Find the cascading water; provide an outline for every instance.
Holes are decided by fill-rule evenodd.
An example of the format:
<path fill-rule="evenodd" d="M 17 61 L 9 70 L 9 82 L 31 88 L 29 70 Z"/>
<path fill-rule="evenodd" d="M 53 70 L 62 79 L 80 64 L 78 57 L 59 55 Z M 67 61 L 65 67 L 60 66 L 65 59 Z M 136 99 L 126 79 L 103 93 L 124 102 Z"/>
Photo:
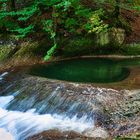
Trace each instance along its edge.
<path fill-rule="evenodd" d="M 8 132 L 13 136 L 15 140 L 24 140 L 30 136 L 46 130 L 53 130 L 53 129 L 61 131 L 74 131 L 82 134 L 84 132 L 91 129 L 92 130 L 94 126 L 93 115 L 92 107 L 89 107 L 91 106 L 85 104 L 84 101 L 81 105 L 81 101 L 77 99 L 78 98 L 72 100 L 73 97 L 69 94 L 70 95 L 65 95 L 65 93 L 59 91 L 63 88 L 59 86 L 58 86 L 53 89 L 55 90 L 52 90 L 41 97 L 40 97 L 38 92 L 36 95 L 35 91 L 28 95 L 29 96 L 24 95 L 27 88 L 26 85 L 24 89 L 22 89 L 16 90 L 12 88 L 7 88 L 7 90 L 3 89 L 0 93 L 0 127 Z M 6 72 L 0 75 L 1 84 L 4 80 L 5 76 L 7 76 L 8 72 Z M 14 85 L 10 86 L 9 84 L 10 87 L 16 86 Z"/>
<path fill-rule="evenodd" d="M 14 140 L 24 140 L 33 135 L 38 134 L 43 131 L 54 130 L 61 131 L 63 136 L 67 130 L 68 132 L 72 131 L 76 132 L 88 137 L 100 137 L 107 138 L 109 129 L 108 128 L 114 129 L 116 126 L 113 124 L 108 124 L 111 111 L 115 110 L 115 115 L 116 116 L 112 115 L 113 119 L 120 118 L 117 105 L 120 105 L 120 102 L 124 103 L 128 99 L 127 95 L 129 92 L 124 90 L 120 91 L 111 89 L 94 87 L 88 83 L 88 84 L 73 83 L 50 79 L 44 78 L 42 77 L 47 77 L 46 72 L 46 65 L 42 65 L 43 67 L 38 66 L 36 70 L 34 67 L 16 68 L 9 72 L 5 72 L 0 75 L 0 140 L 4 140 L 3 135 L 7 135 L 11 134 Z M 89 77 L 92 79 L 98 79 L 102 81 L 103 76 L 99 73 L 103 73 L 108 83 L 108 76 L 115 73 L 115 82 L 118 76 L 125 69 L 119 69 L 122 67 L 126 67 L 126 73 L 125 77 L 129 75 L 129 70 L 131 70 L 129 78 L 122 82 L 121 86 L 128 87 L 132 85 L 139 88 L 140 85 L 139 80 L 140 67 L 139 69 L 140 60 L 129 60 L 117 61 L 117 67 L 113 62 L 114 66 L 113 72 L 110 73 L 110 67 L 112 70 L 112 62 L 105 61 L 105 63 L 103 66 L 101 60 L 96 62 L 101 62 L 96 65 L 92 60 L 88 61 L 87 65 L 87 61 L 79 60 L 75 63 L 74 59 L 74 65 L 62 63 L 64 67 L 60 66 L 56 68 L 55 65 L 52 73 L 52 66 L 49 70 L 49 74 L 54 74 L 59 69 L 60 73 L 58 71 L 58 79 L 65 80 L 70 77 L 71 81 L 77 81 L 75 76 L 83 78 L 89 83 Z M 65 79 L 61 79 L 65 71 Z M 80 66 L 82 68 L 88 68 L 79 71 Z M 49 76 L 57 79 L 56 75 Z M 128 68 L 134 68 L 134 65 L 136 68 L 132 70 Z M 60 68 L 64 68 L 62 72 Z M 73 75 L 75 79 L 71 79 Z M 1 137 L 1 133 L 3 133 L 2 138 Z M 116 83 L 113 84 L 117 87 Z M 80 62 L 84 62 L 84 64 Z"/>

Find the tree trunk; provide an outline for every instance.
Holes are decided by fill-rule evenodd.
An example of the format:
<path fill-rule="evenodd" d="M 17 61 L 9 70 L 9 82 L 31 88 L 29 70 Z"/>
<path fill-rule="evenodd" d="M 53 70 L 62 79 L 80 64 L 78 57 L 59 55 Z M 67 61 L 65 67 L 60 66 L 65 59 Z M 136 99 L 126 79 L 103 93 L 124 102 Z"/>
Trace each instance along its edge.
<path fill-rule="evenodd" d="M 11 9 L 12 11 L 16 11 L 16 7 L 15 0 L 11 0 Z"/>
<path fill-rule="evenodd" d="M 114 13 L 115 18 L 117 18 L 118 20 L 120 13 L 120 8 L 121 0 L 116 0 L 116 3 Z"/>

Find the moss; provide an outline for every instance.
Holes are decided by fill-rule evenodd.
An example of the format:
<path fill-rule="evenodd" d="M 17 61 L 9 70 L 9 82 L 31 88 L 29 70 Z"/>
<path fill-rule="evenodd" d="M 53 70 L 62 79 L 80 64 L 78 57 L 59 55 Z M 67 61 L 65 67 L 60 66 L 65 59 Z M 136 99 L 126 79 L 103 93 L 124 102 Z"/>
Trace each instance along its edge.
<path fill-rule="evenodd" d="M 76 37 L 78 38 L 68 39 L 61 39 L 59 42 L 59 46 L 60 46 L 58 50 L 57 51 L 56 56 L 65 56 L 65 57 L 69 56 L 73 56 L 90 55 L 114 55 L 112 54 L 119 55 L 140 55 L 140 44 L 120 44 L 120 45 L 116 43 L 112 42 L 110 42 L 106 44 L 102 45 L 97 42 L 97 37 L 95 40 L 95 37 Z"/>
<path fill-rule="evenodd" d="M 0 61 L 4 60 L 9 57 L 10 52 L 14 49 L 14 47 L 8 46 L 0 46 Z"/>
<path fill-rule="evenodd" d="M 129 34 L 132 32 L 132 28 L 130 23 L 124 18 L 120 16 L 119 18 L 120 26 L 121 28 L 125 29 L 126 33 Z"/>
<path fill-rule="evenodd" d="M 27 57 L 36 57 L 40 56 L 38 57 L 43 57 L 46 53 L 49 47 L 48 48 L 49 44 L 48 46 L 47 41 L 45 41 L 45 44 L 43 40 L 44 45 L 43 43 L 42 45 L 42 42 L 23 42 L 20 46 L 20 48 L 14 55 L 14 57 L 18 58 Z"/>
<path fill-rule="evenodd" d="M 140 140 L 140 134 L 138 133 L 134 134 L 133 134 L 126 136 L 119 136 L 114 139 L 115 140 Z"/>
<path fill-rule="evenodd" d="M 137 56 L 135 55 L 140 55 L 140 44 L 124 44 L 120 45 L 109 43 L 109 44 L 101 46 L 98 46 L 94 47 L 94 50 L 92 54 L 95 55 L 93 54 L 100 55 L 107 55 L 111 54 L 114 55 L 112 54 L 117 55 L 127 55 L 125 56 L 130 55 L 132 55 Z"/>
<path fill-rule="evenodd" d="M 111 54 L 124 55 L 140 55 L 140 44 L 130 44 L 118 45 L 114 43 L 110 43 L 103 45 L 99 45 L 97 41 L 97 37 L 95 40 L 95 36 L 90 36 L 82 37 L 76 36 L 76 37 L 64 39 L 65 38 L 58 40 L 59 44 L 57 45 L 61 46 L 57 49 L 55 56 L 62 56 L 67 57 L 72 56 L 91 55 L 107 55 Z M 27 58 L 25 59 L 31 58 L 35 58 L 40 57 L 38 58 L 44 57 L 46 53 L 50 46 L 51 42 L 45 38 L 38 42 L 27 41 L 22 43 L 18 46 L 9 46 L 11 45 L 0 46 L 0 61 L 6 59 L 6 58 L 10 59 L 12 58 L 16 59 L 21 58 Z"/>
<path fill-rule="evenodd" d="M 20 48 L 14 55 L 14 57 L 29 57 L 34 55 L 34 51 L 38 48 L 38 43 L 34 42 L 36 43 L 33 43 L 25 42 L 21 44 Z"/>
<path fill-rule="evenodd" d="M 122 49 L 124 55 L 140 55 L 140 44 L 127 44 L 123 46 Z"/>
<path fill-rule="evenodd" d="M 62 40 L 60 45 L 61 47 L 59 51 L 58 49 L 58 53 L 60 53 L 61 51 L 62 55 L 67 56 L 74 56 L 81 55 L 90 54 L 95 46 L 94 39 L 89 38 L 85 37 L 86 38 L 82 37 L 77 37 L 79 38 L 70 39 L 66 40 Z"/>
<path fill-rule="evenodd" d="M 49 48 L 50 44 L 46 39 L 42 39 L 41 41 L 36 41 L 22 40 L 16 45 L 10 44 L 9 41 L 6 42 L 2 40 L 3 42 L 9 44 L 7 45 L 0 45 L 0 61 L 5 61 L 10 60 L 14 63 L 16 64 L 17 63 L 22 62 L 20 63 L 26 62 L 30 59 L 34 61 L 37 60 L 37 61 L 44 57 L 44 56 Z"/>
<path fill-rule="evenodd" d="M 124 29 L 127 34 L 130 34 L 132 32 L 132 28 L 130 22 L 123 17 L 121 16 L 120 16 L 117 18 L 112 17 L 112 21 L 111 25 L 110 23 L 111 27 L 115 27 Z"/>

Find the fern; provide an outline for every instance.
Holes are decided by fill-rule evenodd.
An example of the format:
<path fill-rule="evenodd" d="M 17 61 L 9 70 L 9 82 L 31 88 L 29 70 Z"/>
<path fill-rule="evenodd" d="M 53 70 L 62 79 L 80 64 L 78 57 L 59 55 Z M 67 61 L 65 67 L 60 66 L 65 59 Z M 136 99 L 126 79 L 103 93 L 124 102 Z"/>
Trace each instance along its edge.
<path fill-rule="evenodd" d="M 27 36 L 27 34 L 31 33 L 33 31 L 34 25 L 33 26 L 32 24 L 24 28 L 18 27 L 14 30 L 10 30 L 13 32 L 17 32 L 18 33 L 17 36 L 18 38 L 22 38 Z"/>

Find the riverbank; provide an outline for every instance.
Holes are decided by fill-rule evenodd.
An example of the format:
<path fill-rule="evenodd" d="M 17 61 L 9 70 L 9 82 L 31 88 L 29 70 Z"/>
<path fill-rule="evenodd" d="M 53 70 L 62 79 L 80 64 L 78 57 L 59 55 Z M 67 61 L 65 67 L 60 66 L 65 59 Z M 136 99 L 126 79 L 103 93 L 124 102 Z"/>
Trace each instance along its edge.
<path fill-rule="evenodd" d="M 103 46 L 97 46 L 94 41 L 94 38 L 86 37 L 77 37 L 73 39 L 67 39 L 65 42 L 62 38 L 62 40 L 60 40 L 59 46 L 55 51 L 50 61 L 56 61 L 70 59 L 78 58 L 91 57 L 112 58 L 116 59 L 127 58 L 136 58 L 140 57 L 140 44 L 138 43 L 124 44 L 116 46 L 110 44 Z M 15 37 L 9 35 L 5 38 L 0 38 L 1 43 L 0 46 L 0 65 L 1 65 L 0 69 L 8 68 L 18 66 L 26 65 L 30 65 L 40 63 L 45 63 L 43 59 L 47 52 L 50 48 L 50 41 L 44 38 L 39 41 L 31 40 L 26 39 L 21 41 L 15 39 Z M 4 64 L 3 68 L 2 64 Z"/>
<path fill-rule="evenodd" d="M 113 54 L 115 55 L 85 55 L 81 56 L 69 57 L 58 56 L 56 57 L 52 57 L 52 59 L 47 62 L 45 62 L 41 56 L 31 56 L 25 57 L 23 56 L 10 58 L 8 59 L 0 60 L 0 70 L 4 70 L 12 68 L 12 67 L 25 66 L 36 64 L 48 63 L 56 61 L 68 60 L 80 58 L 103 58 L 118 59 L 123 59 L 140 58 L 140 55 L 117 55 Z"/>

